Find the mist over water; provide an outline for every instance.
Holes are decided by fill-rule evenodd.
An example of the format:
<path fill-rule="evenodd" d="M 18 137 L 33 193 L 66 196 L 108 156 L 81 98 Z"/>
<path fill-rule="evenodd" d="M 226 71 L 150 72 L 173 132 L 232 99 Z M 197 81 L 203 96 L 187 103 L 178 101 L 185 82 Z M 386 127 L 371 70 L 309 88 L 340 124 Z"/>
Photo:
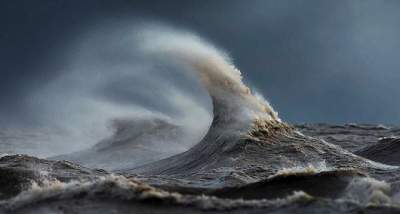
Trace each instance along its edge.
<path fill-rule="evenodd" d="M 54 76 L 29 93 L 23 101 L 26 115 L 5 129 L 0 129 L 1 170 L 5 176 L 0 193 L 0 210 L 35 209 L 50 206 L 48 210 L 85 210 L 81 207 L 93 210 L 113 210 L 114 205 L 120 207 L 125 202 L 134 207 L 140 201 L 141 210 L 150 201 L 150 212 L 162 202 L 161 213 L 166 208 L 199 208 L 212 211 L 233 211 L 234 207 L 258 212 L 263 208 L 274 209 L 285 214 L 288 207 L 307 209 L 316 212 L 332 209 L 332 213 L 374 206 L 398 206 L 399 161 L 393 151 L 399 151 L 398 127 L 350 124 L 344 126 L 324 124 L 308 124 L 293 126 L 281 121 L 278 114 L 261 94 L 249 88 L 243 81 L 242 74 L 225 51 L 213 45 L 195 33 L 156 22 L 106 21 L 82 32 L 59 49 L 63 64 L 60 69 L 54 70 Z M 41 67 L 52 70 L 45 62 Z M 30 156 L 6 154 L 29 154 Z M 99 208 L 92 205 L 100 202 Z"/>
<path fill-rule="evenodd" d="M 40 133 L 46 137 L 39 139 L 38 145 L 27 147 L 23 144 L 31 144 L 32 139 L 27 139 L 14 149 L 16 153 L 21 152 L 44 157 L 69 153 L 89 148 L 102 140 L 109 138 L 120 128 L 117 121 L 148 121 L 159 119 L 182 129 L 181 135 L 175 140 L 183 143 L 181 147 L 176 149 L 177 153 L 184 151 L 196 143 L 205 135 L 212 118 L 212 110 L 210 97 L 206 94 L 206 89 L 199 83 L 197 75 L 186 66 L 173 60 L 165 60 L 165 57 L 149 54 L 149 47 L 145 47 L 138 42 L 144 42 L 143 34 L 155 29 L 153 37 L 162 37 L 160 29 L 168 30 L 171 37 L 173 29 L 160 24 L 152 24 L 121 22 L 113 26 L 109 22 L 106 26 L 96 27 L 83 33 L 68 45 L 68 49 L 58 50 L 67 56 L 65 60 L 66 66 L 57 72 L 57 77 L 43 84 L 36 90 L 32 91 L 25 102 L 25 110 L 29 112 L 27 120 L 34 121 L 27 125 L 22 120 L 19 126 L 13 127 L 13 130 L 23 129 L 27 132 Z M 199 45 L 197 40 L 192 40 L 193 45 Z M 136 130 L 141 126 L 135 124 Z M 147 43 L 152 44 L 150 38 Z M 42 69 L 47 69 L 45 64 Z M 149 126 L 144 125 L 144 129 Z"/>
<path fill-rule="evenodd" d="M 243 84 L 240 71 L 235 68 L 227 53 L 193 33 L 155 22 L 138 22 L 120 21 L 115 23 L 109 22 L 84 31 L 73 40 L 66 42 L 66 48 L 58 50 L 64 58 L 65 66 L 55 72 L 55 78 L 42 83 L 40 87 L 32 91 L 25 101 L 26 115 L 24 119 L 30 123 L 21 122 L 9 130 L 23 130 L 27 135 L 18 135 L 18 140 L 5 145 L 7 153 L 23 153 L 43 157 L 48 157 L 72 153 L 94 148 L 104 150 L 115 147 L 123 142 L 159 154 L 161 158 L 186 151 L 201 140 L 206 133 L 214 116 L 226 124 L 224 132 L 239 133 L 247 130 L 255 118 L 262 117 L 267 120 L 280 120 L 267 101 L 259 94 L 253 95 L 250 89 Z M 6 131 L 4 136 L 13 135 L 13 131 Z M 118 151 L 119 156 L 125 155 Z M 48 69 L 44 63 L 43 69 Z M 105 162 L 113 161 L 108 158 Z"/>

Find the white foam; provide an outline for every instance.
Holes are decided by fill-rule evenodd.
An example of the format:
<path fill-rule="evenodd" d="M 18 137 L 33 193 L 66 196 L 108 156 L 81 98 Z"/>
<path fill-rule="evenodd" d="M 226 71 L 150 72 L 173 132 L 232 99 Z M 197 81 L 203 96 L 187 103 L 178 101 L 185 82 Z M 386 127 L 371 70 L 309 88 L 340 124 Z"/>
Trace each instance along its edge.
<path fill-rule="evenodd" d="M 355 178 L 351 181 L 346 189 L 345 195 L 341 198 L 354 201 L 363 205 L 371 205 L 369 204 L 380 205 L 391 204 L 392 200 L 390 195 L 391 193 L 391 185 L 383 181 L 379 181 L 370 177 L 363 177 L 361 178 Z"/>
<path fill-rule="evenodd" d="M 34 204 L 42 201 L 51 199 L 56 200 L 68 200 L 84 193 L 84 197 L 89 198 L 96 198 L 101 197 L 110 198 L 115 198 L 127 200 L 140 200 L 156 198 L 159 199 L 164 199 L 169 203 L 186 206 L 188 205 L 197 207 L 205 210 L 210 209 L 224 210 L 243 207 L 277 207 L 303 201 L 309 201 L 313 199 L 311 196 L 301 191 L 297 191 L 286 197 L 272 200 L 264 199 L 247 200 L 241 199 L 224 199 L 203 195 L 199 196 L 183 195 L 177 193 L 173 193 L 160 190 L 139 182 L 133 179 L 128 179 L 121 176 L 110 175 L 112 176 L 101 177 L 94 181 L 83 182 L 73 181 L 66 183 L 61 182 L 57 180 L 53 180 L 45 182 L 41 185 L 34 183 L 30 189 L 21 193 L 15 197 L 7 201 L 0 202 L 2 206 L 10 210 L 14 210 L 30 204 Z"/>

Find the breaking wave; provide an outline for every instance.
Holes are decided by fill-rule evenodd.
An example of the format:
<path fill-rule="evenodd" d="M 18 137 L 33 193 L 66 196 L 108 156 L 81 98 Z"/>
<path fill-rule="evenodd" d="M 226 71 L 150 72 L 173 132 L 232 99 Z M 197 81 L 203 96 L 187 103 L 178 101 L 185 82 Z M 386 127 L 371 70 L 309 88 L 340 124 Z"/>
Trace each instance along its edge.
<path fill-rule="evenodd" d="M 39 186 L 34 183 L 31 188 L 15 197 L 11 200 L 4 202 L 0 202 L 1 207 L 0 211 L 10 211 L 19 209 L 32 204 L 39 204 L 45 202 L 47 203 L 61 199 L 66 200 L 80 199 L 85 198 L 84 200 L 111 200 L 113 199 L 131 201 L 150 201 L 152 200 L 156 202 L 184 207 L 190 206 L 199 208 L 203 210 L 228 210 L 249 207 L 257 208 L 266 207 L 278 207 L 293 203 L 298 203 L 310 201 L 312 197 L 301 191 L 293 193 L 289 197 L 272 200 L 263 199 L 261 200 L 223 199 L 207 196 L 193 196 L 167 192 L 147 185 L 133 179 L 127 179 L 121 176 L 107 176 L 91 182 L 74 182 L 66 183 L 58 181 L 49 181 L 43 186 Z M 108 203 L 103 201 L 102 203 Z"/>
<path fill-rule="evenodd" d="M 259 96 L 255 96 L 248 87 L 243 84 L 241 73 L 232 63 L 227 54 L 217 49 L 199 37 L 191 33 L 178 31 L 160 27 L 156 28 L 150 27 L 140 33 L 140 40 L 141 48 L 147 53 L 167 59 L 172 59 L 183 65 L 189 66 L 188 70 L 195 71 L 201 82 L 208 92 L 212 99 L 213 105 L 214 118 L 228 122 L 235 122 L 253 120 L 257 117 L 262 117 L 268 120 L 274 120 L 279 121 L 278 115 L 266 101 L 266 100 Z"/>
<path fill-rule="evenodd" d="M 170 66 L 178 71 L 171 72 L 175 75 L 196 78 L 190 81 L 200 83 L 198 87 L 206 91 L 211 99 L 213 121 L 217 120 L 223 130 L 219 130 L 220 134 L 225 133 L 240 135 L 248 132 L 255 120 L 280 124 L 278 115 L 264 98 L 259 95 L 255 96 L 251 91 L 242 81 L 241 73 L 232 63 L 226 53 L 216 48 L 195 34 L 159 25 L 145 25 L 131 32 L 131 48 L 134 52 L 142 61 L 141 66 L 146 63 Z M 107 102 L 90 95 L 85 103 L 94 101 L 99 102 L 96 106 L 91 104 L 96 114 L 101 113 L 101 120 L 97 126 L 113 121 L 114 132 L 107 137 L 104 133 L 110 133 L 103 129 L 102 134 L 96 135 L 98 143 L 103 138 L 102 142 L 98 144 L 84 147 L 78 151 L 68 155 L 56 156 L 57 159 L 68 159 L 88 166 L 109 169 L 117 169 L 138 166 L 176 154 L 181 153 L 197 143 L 206 133 L 200 129 L 208 130 L 203 119 L 196 119 L 204 116 L 205 111 L 201 104 L 196 103 L 197 98 L 185 96 L 178 100 L 173 100 L 173 105 L 178 106 L 183 113 L 180 118 L 148 109 L 135 113 L 119 102 Z M 118 82 L 105 76 L 100 78 L 107 84 L 112 84 L 111 91 L 115 88 L 119 90 L 147 90 L 131 85 L 121 85 L 128 88 L 121 89 Z M 173 90 L 174 95 L 183 93 L 184 89 L 177 90 L 175 85 L 168 85 L 161 90 Z M 131 65 L 132 72 L 123 70 L 122 77 L 129 78 L 136 65 Z M 76 81 L 77 74 L 73 72 L 60 79 L 71 78 Z M 88 121 L 99 118 L 94 115 L 90 115 Z M 103 85 L 105 83 L 97 83 L 94 90 Z M 113 74 L 112 79 L 116 75 L 114 70 L 110 70 Z M 158 78 L 150 76 L 151 81 Z M 46 92 L 40 96 L 49 96 Z M 83 90 L 88 91 L 86 85 Z M 199 111 L 204 115 L 197 115 Z M 93 74 L 99 75 L 99 71 Z M 83 76 L 79 74 L 79 80 Z M 162 85 L 165 81 L 160 80 Z M 102 131 L 96 130 L 97 134 Z M 102 110 L 105 106 L 108 109 Z M 131 106 L 135 110 L 139 109 Z"/>
<path fill-rule="evenodd" d="M 161 201 L 166 205 L 215 210 L 240 209 L 247 207 L 297 209 L 297 203 L 313 203 L 305 209 L 313 210 L 324 209 L 324 205 L 329 204 L 332 210 L 339 213 L 354 206 L 358 207 L 379 206 L 398 206 L 400 167 L 385 164 L 398 164 L 397 156 L 393 153 L 387 158 L 388 148 L 398 148 L 398 140 L 390 141 L 384 148 L 377 145 L 367 147 L 355 154 L 321 139 L 305 135 L 279 119 L 278 114 L 264 98 L 253 92 L 243 82 L 241 74 L 227 54 L 193 33 L 157 24 L 137 24 L 134 28 L 122 24 L 99 29 L 81 37 L 70 51 L 71 55 L 69 65 L 50 82 L 32 93 L 26 103 L 32 113 L 31 124 L 26 128 L 42 137 L 47 135 L 52 137 L 26 148 L 25 140 L 1 149 L 9 153 L 24 153 L 48 158 L 44 160 L 22 155 L 0 157 L 0 172 L 11 186 L 1 190 L 5 195 L 0 207 L 6 211 L 23 209 L 30 206 L 40 209 L 47 206 L 44 202 L 54 203 L 56 208 L 60 201 L 74 202 L 81 199 L 100 208 L 107 207 L 117 208 L 123 202 Z M 26 135 L 29 142 L 35 135 Z M 24 188 L 27 183 L 32 184 L 29 189 Z M 375 152 L 379 152 L 379 157 L 374 158 Z"/>

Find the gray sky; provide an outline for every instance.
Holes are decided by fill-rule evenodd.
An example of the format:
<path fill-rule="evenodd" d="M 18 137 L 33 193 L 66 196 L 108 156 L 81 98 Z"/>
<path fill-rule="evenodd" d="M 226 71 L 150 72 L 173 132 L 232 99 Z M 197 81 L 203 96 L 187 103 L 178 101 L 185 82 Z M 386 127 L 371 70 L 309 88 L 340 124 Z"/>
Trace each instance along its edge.
<path fill-rule="evenodd" d="M 83 1 L 73 0 L 5 0 L 0 2 L 0 118 L 7 118 L 23 120 L 25 112 L 24 101 L 31 91 L 56 77 L 65 64 L 60 48 L 65 46 L 65 41 L 71 41 L 83 30 L 101 24 L 105 21 L 127 16 L 143 19 L 157 20 L 193 31 L 229 52 L 238 68 L 242 71 L 245 81 L 262 93 L 266 97 L 285 120 L 292 122 L 324 122 L 341 123 L 350 122 L 400 124 L 400 102 L 398 98 L 400 86 L 400 12 L 400 1 L 351 0 L 323 1 L 270 0 L 182 1 L 87 0 Z M 46 64 L 53 69 L 41 69 L 41 64 Z"/>

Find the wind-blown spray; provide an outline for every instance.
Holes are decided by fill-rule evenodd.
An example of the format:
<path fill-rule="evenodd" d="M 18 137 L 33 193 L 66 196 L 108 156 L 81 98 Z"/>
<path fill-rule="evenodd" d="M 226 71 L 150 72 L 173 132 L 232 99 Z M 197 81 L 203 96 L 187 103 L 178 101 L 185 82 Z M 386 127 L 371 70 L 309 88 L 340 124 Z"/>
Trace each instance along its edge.
<path fill-rule="evenodd" d="M 148 53 L 167 59 L 172 59 L 176 62 L 187 67 L 186 71 L 194 71 L 200 79 L 202 84 L 212 98 L 214 117 L 224 121 L 235 126 L 249 124 L 257 118 L 269 121 L 274 121 L 279 122 L 278 114 L 273 109 L 266 100 L 259 96 L 255 96 L 251 91 L 242 81 L 242 77 L 240 71 L 233 65 L 231 60 L 225 52 L 218 49 L 201 38 L 192 33 L 164 27 L 156 26 L 147 26 L 140 32 L 139 43 L 143 50 Z"/>

